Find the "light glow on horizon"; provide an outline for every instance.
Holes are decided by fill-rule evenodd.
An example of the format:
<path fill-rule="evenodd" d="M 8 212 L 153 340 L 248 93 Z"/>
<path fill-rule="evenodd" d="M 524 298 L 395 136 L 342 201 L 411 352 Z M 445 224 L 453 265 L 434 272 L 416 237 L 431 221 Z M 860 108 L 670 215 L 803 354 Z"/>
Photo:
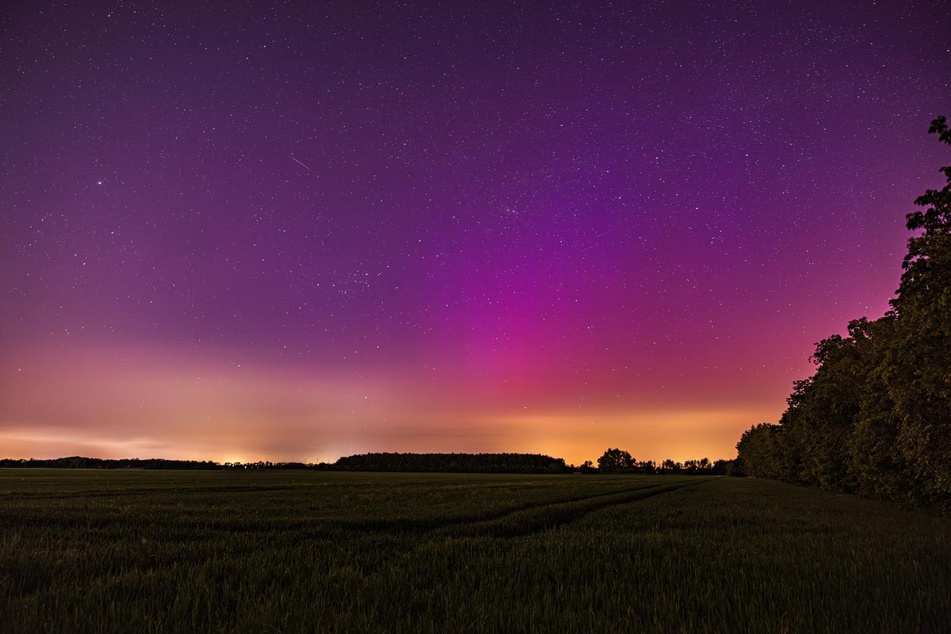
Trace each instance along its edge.
<path fill-rule="evenodd" d="M 203 354 L 200 371 L 192 354 L 141 348 L 134 350 L 83 350 L 42 361 L 34 357 L 15 359 L 15 379 L 4 386 L 0 444 L 10 457 L 47 458 L 74 455 L 114 458 L 139 457 L 227 461 L 258 461 L 332 462 L 341 456 L 372 451 L 425 452 L 526 452 L 553 455 L 575 464 L 595 459 L 609 446 L 626 447 L 642 460 L 730 457 L 738 425 L 774 414 L 766 402 L 762 408 L 690 407 L 667 410 L 654 404 L 614 404 L 607 408 L 578 401 L 562 410 L 479 402 L 482 391 L 453 395 L 452 400 L 435 399 L 428 389 L 410 391 L 409 385 L 389 385 L 381 378 L 352 378 L 344 382 L 337 377 L 297 372 L 288 377 L 262 368 L 220 360 L 214 364 Z M 99 430 L 98 435 L 76 430 L 77 419 L 85 430 Z"/>

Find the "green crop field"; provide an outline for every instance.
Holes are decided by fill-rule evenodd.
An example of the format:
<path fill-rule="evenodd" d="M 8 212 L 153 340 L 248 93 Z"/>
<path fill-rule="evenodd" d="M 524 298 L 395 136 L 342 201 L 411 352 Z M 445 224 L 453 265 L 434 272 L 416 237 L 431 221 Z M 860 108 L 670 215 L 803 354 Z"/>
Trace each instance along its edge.
<path fill-rule="evenodd" d="M 645 632 L 947 632 L 951 622 L 951 520 L 863 499 L 755 479 L 660 476 L 544 476 L 340 473 L 300 471 L 210 472 L 0 470 L 0 632 L 201 632 L 224 631 L 269 632 L 593 632 L 602 631 Z"/>

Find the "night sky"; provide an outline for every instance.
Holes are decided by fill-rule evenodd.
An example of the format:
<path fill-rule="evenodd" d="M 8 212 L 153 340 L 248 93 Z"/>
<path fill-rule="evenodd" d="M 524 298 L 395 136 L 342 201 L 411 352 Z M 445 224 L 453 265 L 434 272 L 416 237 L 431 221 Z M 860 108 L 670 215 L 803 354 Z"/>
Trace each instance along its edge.
<path fill-rule="evenodd" d="M 0 11 L 0 458 L 65 456 L 324 461 L 367 451 L 538 452 L 579 463 L 617 445 L 639 459 L 733 458 L 739 434 L 754 423 L 778 420 L 794 380 L 810 375 L 813 344 L 861 316 L 880 317 L 897 287 L 908 233 L 903 223 L 915 197 L 940 183 L 947 152 L 926 132 L 930 119 L 951 112 L 951 4 L 945 2 L 529 3 L 490 0 L 482 3 L 259 2 L 13 2 Z"/>

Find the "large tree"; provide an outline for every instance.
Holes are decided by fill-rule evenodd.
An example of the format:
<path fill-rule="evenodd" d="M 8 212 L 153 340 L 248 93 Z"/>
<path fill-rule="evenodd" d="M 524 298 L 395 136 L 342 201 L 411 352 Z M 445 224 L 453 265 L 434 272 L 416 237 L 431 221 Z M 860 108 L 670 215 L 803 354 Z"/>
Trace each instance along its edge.
<path fill-rule="evenodd" d="M 634 460 L 629 452 L 621 450 L 617 448 L 608 448 L 598 460 L 598 464 L 599 472 L 608 474 L 621 473 L 627 473 L 632 471 L 634 467 Z"/>
<path fill-rule="evenodd" d="M 928 190 L 914 202 L 925 209 L 907 215 L 907 229 L 920 232 L 910 240 L 903 264 L 904 270 L 897 296 L 892 303 L 898 319 L 897 337 L 890 351 L 886 379 L 898 418 L 897 450 L 901 459 L 910 465 L 914 475 L 915 492 L 927 498 L 951 498 L 951 166 L 940 168 L 947 181 L 943 188 Z M 939 136 L 940 141 L 951 145 L 951 134 L 944 116 L 932 121 L 929 132 Z"/>

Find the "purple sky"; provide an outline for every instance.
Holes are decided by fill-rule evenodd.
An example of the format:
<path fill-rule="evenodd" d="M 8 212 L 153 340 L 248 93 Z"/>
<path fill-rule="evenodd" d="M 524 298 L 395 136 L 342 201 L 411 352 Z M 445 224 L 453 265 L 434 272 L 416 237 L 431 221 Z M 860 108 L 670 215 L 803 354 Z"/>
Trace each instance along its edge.
<path fill-rule="evenodd" d="M 362 451 L 531 451 L 582 461 L 618 445 L 639 459 L 731 457 L 742 429 L 780 415 L 793 381 L 809 374 L 812 345 L 860 316 L 879 317 L 897 286 L 906 240 L 904 217 L 916 196 L 943 181 L 936 169 L 950 161 L 925 130 L 936 114 L 951 114 L 951 4 L 939 1 L 899 3 L 557 3 L 446 3 L 439 9 L 413 3 L 246 3 L 14 2 L 0 13 L 0 455 L 14 457 L 69 455 L 324 460 Z"/>

